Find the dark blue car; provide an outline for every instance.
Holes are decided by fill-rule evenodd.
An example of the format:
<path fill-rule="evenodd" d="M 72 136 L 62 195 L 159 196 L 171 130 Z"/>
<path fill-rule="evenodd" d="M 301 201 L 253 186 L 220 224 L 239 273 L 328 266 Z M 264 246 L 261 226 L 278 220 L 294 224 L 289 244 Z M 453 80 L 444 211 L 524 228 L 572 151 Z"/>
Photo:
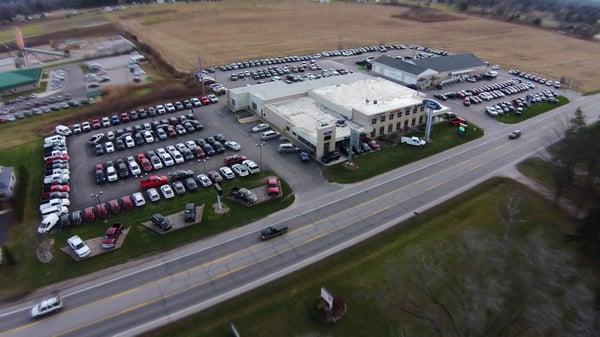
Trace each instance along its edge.
<path fill-rule="evenodd" d="M 299 158 L 302 162 L 306 162 L 310 160 L 310 157 L 308 153 L 304 151 L 299 151 L 298 154 Z"/>

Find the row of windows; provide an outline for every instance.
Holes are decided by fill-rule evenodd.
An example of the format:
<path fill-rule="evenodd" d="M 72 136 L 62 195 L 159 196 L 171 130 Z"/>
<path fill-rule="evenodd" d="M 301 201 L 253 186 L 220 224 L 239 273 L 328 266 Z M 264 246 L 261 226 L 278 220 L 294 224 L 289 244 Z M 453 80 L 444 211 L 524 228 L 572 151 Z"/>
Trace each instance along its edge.
<path fill-rule="evenodd" d="M 399 120 L 395 125 L 395 131 L 399 131 L 403 129 L 407 129 L 411 126 L 412 127 L 417 125 L 417 118 L 415 117 L 410 120 L 410 125 L 409 124 L 409 119 L 405 119 L 403 123 Z M 391 123 L 387 125 L 387 133 L 385 126 L 379 126 L 379 130 L 373 129 L 371 133 L 371 137 L 380 136 L 394 131 L 394 124 Z M 424 123 L 424 115 L 418 117 L 418 123 L 419 125 Z"/>
<path fill-rule="evenodd" d="M 417 106 L 409 107 L 405 108 L 404 112 L 404 116 L 409 116 L 412 109 L 412 113 L 415 114 L 418 112 L 424 112 L 425 108 L 425 107 L 421 105 L 422 106 Z M 396 118 L 401 118 L 403 113 L 403 111 L 400 111 L 396 112 L 391 112 L 387 118 L 392 121 L 396 115 L 398 117 Z M 380 116 L 379 121 L 381 122 L 385 122 L 386 120 L 386 116 L 384 115 L 385 116 Z M 372 126 L 373 125 L 377 123 L 377 118 L 373 118 L 371 121 Z"/>

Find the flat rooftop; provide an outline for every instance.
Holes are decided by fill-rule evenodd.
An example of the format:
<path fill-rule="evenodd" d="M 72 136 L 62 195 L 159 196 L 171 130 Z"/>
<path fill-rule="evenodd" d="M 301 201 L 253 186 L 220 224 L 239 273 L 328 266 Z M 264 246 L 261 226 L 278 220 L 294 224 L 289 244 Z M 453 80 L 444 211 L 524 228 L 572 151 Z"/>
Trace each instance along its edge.
<path fill-rule="evenodd" d="M 366 78 L 366 76 L 359 73 L 350 73 L 352 74 L 320 78 L 321 79 L 310 80 L 288 84 L 283 81 L 272 81 L 260 84 L 246 86 L 230 89 L 230 95 L 236 95 L 248 93 L 261 98 L 264 101 L 293 95 L 302 94 L 312 89 L 329 85 L 343 83 L 347 83 Z"/>
<path fill-rule="evenodd" d="M 315 95 L 340 106 L 349 111 L 356 110 L 366 115 L 375 115 L 381 113 L 395 110 L 414 105 L 421 104 L 425 96 L 420 95 L 417 91 L 382 78 L 363 78 L 354 81 L 316 88 L 311 91 L 311 95 Z"/>
<path fill-rule="evenodd" d="M 283 118 L 287 120 L 294 126 L 292 130 L 314 144 L 316 143 L 317 128 L 324 122 L 335 126 L 336 120 L 336 113 L 328 109 L 313 99 L 307 96 L 295 98 L 265 105 Z M 360 129 L 365 128 L 346 120 L 346 126 L 342 127 L 336 126 L 335 135 L 336 133 L 336 141 L 343 139 L 350 136 L 350 125 Z"/>

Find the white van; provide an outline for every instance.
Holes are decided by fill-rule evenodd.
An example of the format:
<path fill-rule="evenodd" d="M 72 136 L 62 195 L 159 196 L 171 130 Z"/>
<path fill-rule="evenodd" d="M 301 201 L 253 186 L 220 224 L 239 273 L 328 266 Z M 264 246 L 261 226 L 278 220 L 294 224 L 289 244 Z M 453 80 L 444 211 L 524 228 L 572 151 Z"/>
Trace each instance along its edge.
<path fill-rule="evenodd" d="M 57 214 L 53 213 L 43 218 L 42 222 L 39 224 L 38 229 L 38 233 L 40 234 L 44 234 L 49 232 L 59 221 L 59 217 Z"/>
<path fill-rule="evenodd" d="M 40 210 L 42 218 L 44 218 L 51 214 L 55 214 L 58 216 L 68 213 L 68 208 L 65 206 L 59 205 L 61 206 L 51 206 Z"/>
<path fill-rule="evenodd" d="M 278 152 L 283 153 L 287 153 L 296 152 L 298 149 L 291 143 L 283 143 L 278 145 Z"/>

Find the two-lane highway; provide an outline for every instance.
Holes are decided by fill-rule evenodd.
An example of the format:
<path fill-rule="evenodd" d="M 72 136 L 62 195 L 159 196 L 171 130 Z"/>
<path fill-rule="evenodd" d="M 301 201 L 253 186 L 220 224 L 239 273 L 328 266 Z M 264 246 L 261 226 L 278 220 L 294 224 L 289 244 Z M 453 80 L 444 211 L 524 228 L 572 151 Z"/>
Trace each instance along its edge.
<path fill-rule="evenodd" d="M 0 336 L 133 336 L 211 306 L 310 264 L 380 232 L 473 186 L 539 150 L 544 145 L 542 141 L 558 123 L 557 117 L 569 115 L 580 105 L 590 120 L 598 118 L 598 111 L 592 110 L 600 101 L 600 96 L 589 96 L 518 125 L 523 132 L 523 138 L 513 141 L 507 140 L 507 133 L 515 127 L 509 126 L 487 134 L 483 138 L 357 184 L 352 185 L 268 217 L 242 228 L 207 239 L 159 256 L 153 261 L 61 291 L 65 301 L 65 311 L 34 322 L 28 318 L 28 310 L 32 302 L 24 303 L 0 311 Z M 291 230 L 284 236 L 263 243 L 258 238 L 258 231 L 266 225 L 286 223 Z"/>

